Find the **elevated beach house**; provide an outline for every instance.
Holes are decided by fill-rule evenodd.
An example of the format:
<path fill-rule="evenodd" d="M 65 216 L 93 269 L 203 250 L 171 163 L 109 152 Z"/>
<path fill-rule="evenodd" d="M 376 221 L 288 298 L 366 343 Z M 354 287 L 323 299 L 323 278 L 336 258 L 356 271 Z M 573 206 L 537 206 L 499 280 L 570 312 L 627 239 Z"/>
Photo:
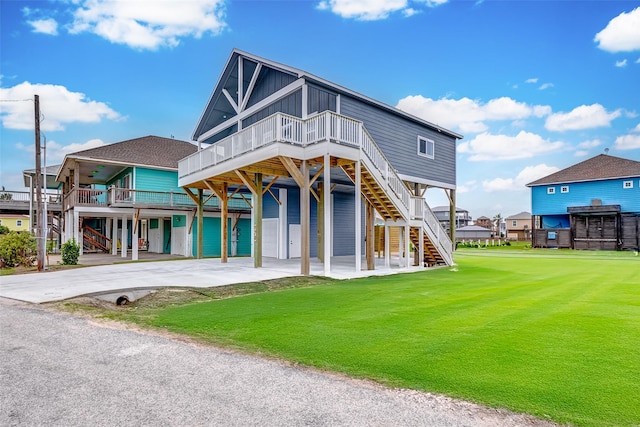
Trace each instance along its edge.
<path fill-rule="evenodd" d="M 438 188 L 445 191 L 455 207 L 456 169 L 456 143 L 460 135 L 304 71 L 238 50 L 233 49 L 192 135 L 199 149 L 179 162 L 179 186 L 194 191 L 211 191 L 219 198 L 222 218 L 226 217 L 227 199 L 231 194 L 246 192 L 252 195 L 252 252 L 255 267 L 261 267 L 263 256 L 281 259 L 300 258 L 301 274 L 309 274 L 309 259 L 317 257 L 322 262 L 325 275 L 331 273 L 331 257 L 352 257 L 355 271 L 361 271 L 363 260 L 367 269 L 374 269 L 374 224 L 377 211 L 388 233 L 390 226 L 401 229 L 399 265 L 452 264 L 452 242 L 423 198 L 427 188 Z M 219 245 L 226 246 L 226 222 L 222 220 Z M 385 263 L 391 263 L 387 249 Z"/>
<path fill-rule="evenodd" d="M 537 247 L 554 247 L 580 249 L 618 250 L 638 250 L 640 246 L 640 162 L 608 155 L 603 153 L 526 185 L 531 187 L 533 222 L 532 246 Z"/>
<path fill-rule="evenodd" d="M 138 260 L 139 250 L 185 256 L 193 256 L 196 242 L 192 237 L 198 233 L 198 225 L 209 241 L 219 242 L 220 218 L 219 200 L 208 190 L 197 199 L 197 193 L 191 193 L 178 186 L 178 161 L 197 151 L 197 146 L 188 142 L 154 136 L 146 136 L 89 149 L 66 155 L 56 178 L 62 185 L 63 242 L 73 238 L 82 243 L 83 252 L 102 252 Z M 229 237 L 225 253 L 232 255 L 250 255 L 250 200 L 234 196 L 228 205 Z M 221 246 L 217 244 L 212 246 L 205 246 L 201 254 L 207 256 L 220 256 Z M 201 223 L 195 222 L 199 200 L 202 200 Z"/>

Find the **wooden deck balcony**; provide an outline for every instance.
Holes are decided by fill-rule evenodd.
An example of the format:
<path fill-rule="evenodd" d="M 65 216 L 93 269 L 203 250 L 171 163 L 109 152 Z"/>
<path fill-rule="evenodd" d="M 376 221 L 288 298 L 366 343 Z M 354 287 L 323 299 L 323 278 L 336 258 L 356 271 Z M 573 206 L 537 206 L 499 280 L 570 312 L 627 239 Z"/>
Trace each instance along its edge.
<path fill-rule="evenodd" d="M 29 191 L 0 191 L 0 209 L 8 211 L 14 210 L 19 211 L 28 211 L 30 207 L 35 210 L 36 200 L 31 201 L 31 195 Z M 61 194 L 49 192 L 45 194 L 47 205 L 47 210 L 52 211 L 61 211 Z"/>
<path fill-rule="evenodd" d="M 385 210 L 395 220 L 397 216 L 418 224 L 424 228 L 443 260 L 448 264 L 452 264 L 452 244 L 449 237 L 424 199 L 413 196 L 403 181 L 389 162 L 360 121 L 331 112 L 323 112 L 304 119 L 280 113 L 268 117 L 195 153 L 179 162 L 178 171 L 180 186 L 198 181 L 201 175 L 211 173 L 219 173 L 224 171 L 226 162 L 235 163 L 243 156 L 256 160 L 260 158 L 259 153 L 265 151 L 265 156 L 269 156 L 267 147 L 280 144 L 304 148 L 320 144 L 328 144 L 328 153 L 334 153 L 333 147 L 350 147 L 360 150 L 360 156 L 371 177 L 377 184 L 371 186 L 372 191 L 380 191 L 389 205 Z"/>
<path fill-rule="evenodd" d="M 185 193 L 136 190 L 119 188 L 101 189 L 75 188 L 63 197 L 64 211 L 68 210 L 78 206 L 85 207 L 139 208 L 172 209 L 193 209 L 197 207 L 192 199 Z M 240 197 L 229 198 L 229 209 L 246 211 L 250 208 L 248 200 Z M 208 198 L 203 208 L 213 210 L 220 208 L 217 197 Z"/>

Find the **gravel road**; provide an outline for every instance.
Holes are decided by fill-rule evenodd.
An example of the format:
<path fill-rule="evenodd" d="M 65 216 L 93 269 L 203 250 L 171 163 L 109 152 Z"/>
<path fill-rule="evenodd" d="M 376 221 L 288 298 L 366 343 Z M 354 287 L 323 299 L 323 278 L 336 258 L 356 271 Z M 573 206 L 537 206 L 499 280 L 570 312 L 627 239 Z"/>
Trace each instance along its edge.
<path fill-rule="evenodd" d="M 221 349 L 103 324 L 37 307 L 0 298 L 0 426 L 156 426 L 198 426 L 203 425 L 250 426 L 533 426 L 550 424 L 527 416 L 494 410 L 440 396 L 406 390 L 387 389 L 378 385 Z"/>

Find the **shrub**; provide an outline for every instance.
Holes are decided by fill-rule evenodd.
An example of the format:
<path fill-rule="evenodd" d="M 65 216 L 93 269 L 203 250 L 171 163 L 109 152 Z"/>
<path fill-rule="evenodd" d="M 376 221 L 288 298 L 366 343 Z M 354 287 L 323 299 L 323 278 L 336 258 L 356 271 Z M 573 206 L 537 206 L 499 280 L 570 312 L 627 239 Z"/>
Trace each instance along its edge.
<path fill-rule="evenodd" d="M 80 248 L 75 239 L 75 237 L 61 245 L 62 264 L 67 265 L 76 265 L 78 262 L 80 252 Z"/>
<path fill-rule="evenodd" d="M 8 227 L 3 225 L 0 225 L 0 235 L 4 235 L 9 233 L 10 231 Z"/>
<path fill-rule="evenodd" d="M 7 234 L 0 236 L 0 265 L 7 267 L 25 266 L 28 267 L 33 265 L 37 258 L 37 243 L 35 238 L 30 233 L 22 232 L 12 231 Z"/>

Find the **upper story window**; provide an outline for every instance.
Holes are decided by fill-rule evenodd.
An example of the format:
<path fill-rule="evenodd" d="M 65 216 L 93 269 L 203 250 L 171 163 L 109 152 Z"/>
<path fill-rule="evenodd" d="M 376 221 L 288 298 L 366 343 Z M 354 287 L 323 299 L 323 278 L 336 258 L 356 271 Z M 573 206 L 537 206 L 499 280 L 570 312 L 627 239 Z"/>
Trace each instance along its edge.
<path fill-rule="evenodd" d="M 629 180 L 630 181 L 624 181 L 623 183 L 623 187 L 624 189 L 628 189 L 633 188 L 633 181 Z"/>
<path fill-rule="evenodd" d="M 547 194 L 555 194 L 555 189 L 556 191 L 555 187 L 547 187 Z"/>
<path fill-rule="evenodd" d="M 561 186 L 561 193 L 568 193 L 569 191 L 569 186 Z"/>
<path fill-rule="evenodd" d="M 516 227 L 517 225 L 517 220 L 512 220 L 512 227 Z"/>
<path fill-rule="evenodd" d="M 418 136 L 418 145 L 417 149 L 418 155 L 426 157 L 432 159 L 434 158 L 435 150 L 435 141 L 424 137 Z"/>

